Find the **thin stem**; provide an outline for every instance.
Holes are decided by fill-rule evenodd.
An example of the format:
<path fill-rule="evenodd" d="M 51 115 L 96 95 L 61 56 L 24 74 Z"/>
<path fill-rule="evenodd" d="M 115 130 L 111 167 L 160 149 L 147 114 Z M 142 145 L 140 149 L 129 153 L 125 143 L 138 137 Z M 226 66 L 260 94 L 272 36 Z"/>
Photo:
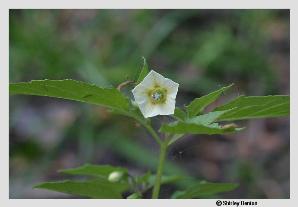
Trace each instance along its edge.
<path fill-rule="evenodd" d="M 168 143 L 167 142 L 163 142 L 165 143 L 160 144 L 160 150 L 159 163 L 158 165 L 156 177 L 154 186 L 152 196 L 153 199 L 157 199 L 159 196 L 160 187 L 161 183 L 161 179 L 164 165 L 165 157 L 166 157 L 167 147 Z"/>
<path fill-rule="evenodd" d="M 131 116 L 141 123 L 148 131 L 159 145 L 160 147 L 160 154 L 156 177 L 154 186 L 152 196 L 153 199 L 157 199 L 159 197 L 159 193 L 160 189 L 162 175 L 164 164 L 165 159 L 167 151 L 167 149 L 170 139 L 170 137 L 166 137 L 164 141 L 162 141 L 162 139 L 160 137 L 152 127 L 152 126 L 145 121 L 141 119 L 136 116 Z M 124 113 L 125 113 L 128 115 L 125 111 Z"/>
<path fill-rule="evenodd" d="M 141 123 L 147 130 L 152 136 L 159 145 L 163 144 L 162 143 L 161 138 L 159 136 L 151 126 L 151 125 L 148 124 L 142 120 L 136 117 L 134 118 Z"/>
<path fill-rule="evenodd" d="M 150 125 L 146 124 L 143 124 L 143 125 L 148 131 L 159 145 L 163 144 L 162 143 L 162 142 L 159 136 Z"/>

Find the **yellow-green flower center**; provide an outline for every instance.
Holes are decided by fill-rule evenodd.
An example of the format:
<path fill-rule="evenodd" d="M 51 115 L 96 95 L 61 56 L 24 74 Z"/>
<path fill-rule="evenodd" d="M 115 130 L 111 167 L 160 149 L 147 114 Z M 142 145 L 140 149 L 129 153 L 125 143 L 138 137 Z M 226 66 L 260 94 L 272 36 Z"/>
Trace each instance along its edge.
<path fill-rule="evenodd" d="M 155 89 L 149 90 L 148 95 L 150 98 L 151 103 L 154 104 L 161 104 L 165 103 L 166 99 L 167 90 L 163 88 L 159 87 L 158 87 L 153 88 Z"/>

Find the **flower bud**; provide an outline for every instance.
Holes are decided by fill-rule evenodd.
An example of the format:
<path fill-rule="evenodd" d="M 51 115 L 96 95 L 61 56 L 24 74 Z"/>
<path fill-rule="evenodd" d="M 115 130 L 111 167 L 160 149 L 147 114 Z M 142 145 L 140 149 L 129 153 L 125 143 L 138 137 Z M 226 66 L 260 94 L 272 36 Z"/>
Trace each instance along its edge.
<path fill-rule="evenodd" d="M 123 172 L 119 171 L 113 171 L 115 172 L 111 172 L 108 177 L 108 180 L 111 182 L 118 182 L 123 178 L 124 174 Z"/>

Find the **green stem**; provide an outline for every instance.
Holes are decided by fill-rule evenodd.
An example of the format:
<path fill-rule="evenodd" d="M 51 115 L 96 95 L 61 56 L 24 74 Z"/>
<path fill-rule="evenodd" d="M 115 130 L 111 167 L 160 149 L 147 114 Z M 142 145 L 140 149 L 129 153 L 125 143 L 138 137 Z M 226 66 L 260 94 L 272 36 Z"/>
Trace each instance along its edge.
<path fill-rule="evenodd" d="M 162 142 L 159 136 L 151 126 L 151 125 L 145 122 L 147 121 L 141 118 L 137 115 L 136 114 L 132 114 L 126 111 L 120 111 L 120 114 L 122 114 L 132 118 L 139 122 L 142 126 L 143 125 L 152 136 L 159 145 L 163 144 L 162 143 Z"/>
<path fill-rule="evenodd" d="M 142 120 L 137 117 L 133 117 L 142 124 L 152 136 L 159 145 L 163 144 L 162 143 L 162 142 L 159 136 L 151 126 L 152 125 L 147 124 L 146 122 Z"/>
<path fill-rule="evenodd" d="M 165 159 L 167 150 L 167 147 L 168 143 L 166 142 L 160 144 L 160 150 L 159 163 L 158 165 L 156 177 L 154 186 L 152 196 L 153 199 L 157 199 L 159 195 L 160 188 L 162 175 L 164 164 Z"/>
<path fill-rule="evenodd" d="M 159 136 L 150 125 L 146 124 L 143 124 L 143 125 L 148 131 L 159 145 L 163 144 L 162 143 L 162 142 Z"/>
<path fill-rule="evenodd" d="M 153 189 L 152 196 L 153 199 L 157 199 L 159 196 L 160 187 L 161 183 L 162 174 L 165 160 L 167 151 L 168 144 L 169 146 L 170 137 L 167 137 L 163 142 L 161 139 L 154 129 L 152 128 L 150 124 L 146 123 L 147 122 L 143 120 L 136 116 L 131 116 L 134 118 L 145 127 L 159 145 L 160 147 L 160 153 L 159 162 L 158 166 L 157 171 L 155 182 Z"/>

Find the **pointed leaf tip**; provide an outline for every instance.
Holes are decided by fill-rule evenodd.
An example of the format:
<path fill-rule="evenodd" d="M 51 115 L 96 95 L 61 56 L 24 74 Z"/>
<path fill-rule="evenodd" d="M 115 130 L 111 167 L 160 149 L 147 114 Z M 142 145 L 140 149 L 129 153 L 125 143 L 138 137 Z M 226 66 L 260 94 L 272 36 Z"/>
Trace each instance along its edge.
<path fill-rule="evenodd" d="M 149 72 L 149 70 L 147 62 L 145 58 L 146 57 L 142 57 L 143 61 L 143 65 L 140 73 L 139 74 L 138 78 L 136 82 L 136 85 L 140 83 L 146 76 Z"/>
<path fill-rule="evenodd" d="M 186 107 L 189 117 L 192 117 L 197 115 L 203 111 L 207 106 L 215 101 L 226 91 L 231 88 L 234 84 L 233 83 L 229 85 L 218 90 L 208 94 L 199 98 L 194 99 L 191 103 L 187 106 Z"/>

